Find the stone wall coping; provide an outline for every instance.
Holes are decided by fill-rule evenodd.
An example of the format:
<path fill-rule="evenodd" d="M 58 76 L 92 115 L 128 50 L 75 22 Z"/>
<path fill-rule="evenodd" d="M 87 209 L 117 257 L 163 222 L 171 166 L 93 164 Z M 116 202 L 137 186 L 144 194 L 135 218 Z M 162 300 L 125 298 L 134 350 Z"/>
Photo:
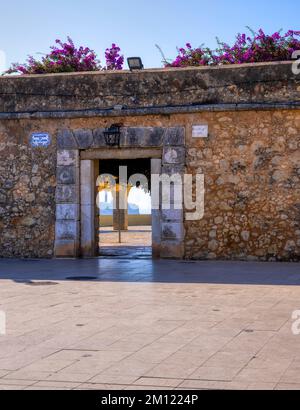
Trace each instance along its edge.
<path fill-rule="evenodd" d="M 285 62 L 264 63 L 211 67 L 153 69 L 131 72 L 125 71 L 53 74 L 45 75 L 32 75 L 0 77 L 0 119 L 23 118 L 31 118 L 35 115 L 39 118 L 70 118 L 102 116 L 147 115 L 164 113 L 169 114 L 180 112 L 195 112 L 203 110 L 259 109 L 264 104 L 268 106 L 274 104 L 287 104 L 286 108 L 295 108 L 300 102 L 300 75 L 295 75 L 292 70 L 292 61 Z"/>
<path fill-rule="evenodd" d="M 279 102 L 275 103 L 263 103 L 227 104 L 213 104 L 193 105 L 171 106 L 149 107 L 131 108 L 119 110 L 113 109 L 97 109 L 58 111 L 17 112 L 9 113 L 0 112 L 0 120 L 40 119 L 65 119 L 88 118 L 99 117 L 110 118 L 108 117 L 117 118 L 135 116 L 160 115 L 185 114 L 191 113 L 214 112 L 250 111 L 256 110 L 263 111 L 286 110 L 300 110 L 300 101 L 294 101 L 296 102 L 284 103 Z"/>
<path fill-rule="evenodd" d="M 63 73 L 37 74 L 25 75 L 12 75 L 4 76 L 0 77 L 0 82 L 10 79 L 46 78 L 53 77 L 67 77 L 90 76 L 101 76 L 132 75 L 143 75 L 149 73 L 157 73 L 178 72 L 191 71 L 232 70 L 237 70 L 243 68 L 250 68 L 263 67 L 285 65 L 290 65 L 296 60 L 288 60 L 290 61 L 267 62 L 255 63 L 233 64 L 214 66 L 188 67 L 178 68 L 174 67 L 160 68 L 149 68 L 141 70 L 129 71 L 131 70 L 122 70 L 114 71 L 116 70 L 98 71 L 83 72 Z"/>

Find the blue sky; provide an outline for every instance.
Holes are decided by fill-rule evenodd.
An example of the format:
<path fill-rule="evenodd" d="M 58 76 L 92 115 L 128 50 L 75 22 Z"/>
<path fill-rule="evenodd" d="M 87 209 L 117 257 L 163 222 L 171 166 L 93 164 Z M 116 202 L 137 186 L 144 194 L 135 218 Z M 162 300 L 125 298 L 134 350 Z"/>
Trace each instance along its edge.
<path fill-rule="evenodd" d="M 262 27 L 268 32 L 273 32 L 279 29 L 299 29 L 300 2 L 296 0 L 253 0 L 249 1 L 237 0 L 91 0 L 51 0 L 47 1 L 33 0 L 15 0 L 11 3 L 5 0 L 0 0 L 1 19 L 0 30 L 0 49 L 5 52 L 7 65 L 13 62 L 24 62 L 28 54 L 36 55 L 36 52 L 47 52 L 56 38 L 65 39 L 69 34 L 77 44 L 92 47 L 103 60 L 104 49 L 114 41 L 120 46 L 126 57 L 138 55 L 142 57 L 145 67 L 161 67 L 161 58 L 155 46 L 156 42 L 161 46 L 168 58 L 176 57 L 176 46 L 181 46 L 188 42 L 195 46 L 204 43 L 212 48 L 216 46 L 215 36 L 227 42 L 232 42 L 236 33 L 244 31 L 247 25 L 255 29 Z"/>

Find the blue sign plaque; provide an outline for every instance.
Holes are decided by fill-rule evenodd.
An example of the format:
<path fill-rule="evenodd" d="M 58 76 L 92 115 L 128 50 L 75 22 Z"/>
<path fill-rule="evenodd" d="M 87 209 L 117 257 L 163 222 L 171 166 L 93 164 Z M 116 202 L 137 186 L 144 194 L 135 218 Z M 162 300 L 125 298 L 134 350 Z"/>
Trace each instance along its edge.
<path fill-rule="evenodd" d="M 32 133 L 30 139 L 30 143 L 31 147 L 36 148 L 46 148 L 50 146 L 51 144 L 51 136 L 47 133 Z"/>

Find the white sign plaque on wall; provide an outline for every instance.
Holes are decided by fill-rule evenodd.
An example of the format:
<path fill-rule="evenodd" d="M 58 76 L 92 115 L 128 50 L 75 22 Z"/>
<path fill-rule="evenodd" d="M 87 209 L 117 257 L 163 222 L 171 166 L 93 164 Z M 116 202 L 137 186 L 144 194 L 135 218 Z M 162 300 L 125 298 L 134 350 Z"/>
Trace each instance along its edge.
<path fill-rule="evenodd" d="M 192 128 L 192 137 L 195 138 L 208 138 L 208 125 L 194 125 Z"/>
<path fill-rule="evenodd" d="M 36 148 L 46 148 L 50 146 L 51 144 L 51 138 L 49 134 L 47 133 L 32 133 L 30 139 L 30 143 L 31 147 Z"/>

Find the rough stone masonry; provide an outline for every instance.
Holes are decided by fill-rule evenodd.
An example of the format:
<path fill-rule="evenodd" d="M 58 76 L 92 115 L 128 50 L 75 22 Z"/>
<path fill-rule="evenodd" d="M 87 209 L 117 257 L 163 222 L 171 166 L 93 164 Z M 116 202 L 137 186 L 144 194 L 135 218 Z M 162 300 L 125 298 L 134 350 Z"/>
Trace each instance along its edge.
<path fill-rule="evenodd" d="M 85 158 L 98 158 L 105 149 L 113 160 L 126 150 L 133 156 L 148 148 L 150 157 L 162 159 L 162 169 L 170 173 L 203 173 L 205 177 L 205 214 L 201 221 L 185 221 L 181 215 L 173 217 L 160 212 L 159 238 L 163 243 L 160 250 L 160 257 L 170 256 L 191 259 L 211 259 L 277 261 L 300 261 L 300 76 L 292 73 L 292 62 L 283 62 L 228 67 L 149 70 L 138 72 L 113 72 L 4 77 L 0 78 L 0 257 L 51 258 L 56 256 L 55 245 L 60 240 L 67 244 L 69 257 L 83 255 L 81 242 L 84 210 L 88 204 L 81 204 L 81 193 L 86 184 L 80 180 L 81 166 Z M 104 129 L 115 123 L 122 123 L 121 148 L 108 150 L 103 135 Z M 44 148 L 31 146 L 30 140 L 33 133 L 47 133 L 51 138 L 51 144 Z M 193 138 L 193 126 L 208 126 L 208 138 Z M 170 150 L 176 152 L 176 158 L 168 163 L 164 160 L 171 157 Z M 66 228 L 61 232 L 59 222 L 64 221 Z M 175 253 L 169 254 L 169 245 Z"/>

